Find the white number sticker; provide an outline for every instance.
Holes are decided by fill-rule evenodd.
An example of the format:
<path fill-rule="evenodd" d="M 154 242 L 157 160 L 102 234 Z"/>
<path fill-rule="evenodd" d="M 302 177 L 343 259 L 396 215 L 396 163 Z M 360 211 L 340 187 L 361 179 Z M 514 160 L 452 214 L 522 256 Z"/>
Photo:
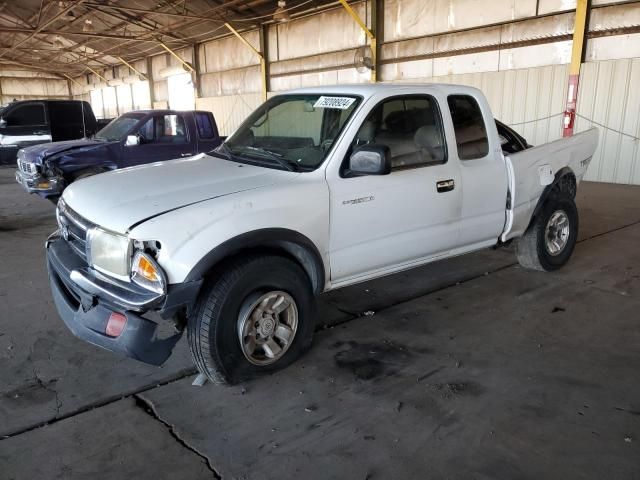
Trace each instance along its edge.
<path fill-rule="evenodd" d="M 348 97 L 335 97 L 321 96 L 314 105 L 314 108 L 326 108 L 346 110 L 354 103 L 355 99 Z"/>

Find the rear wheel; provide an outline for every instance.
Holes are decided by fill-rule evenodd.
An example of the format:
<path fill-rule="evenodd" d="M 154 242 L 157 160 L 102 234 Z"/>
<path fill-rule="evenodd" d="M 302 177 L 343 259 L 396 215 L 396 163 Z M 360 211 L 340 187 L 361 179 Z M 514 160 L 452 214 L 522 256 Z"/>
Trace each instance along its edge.
<path fill-rule="evenodd" d="M 574 201 L 569 195 L 551 196 L 545 203 L 532 224 L 521 238 L 517 242 L 516 252 L 519 263 L 524 267 L 543 271 L 550 271 L 558 269 L 567 263 L 573 252 L 577 238 L 578 228 L 578 212 Z"/>
<path fill-rule="evenodd" d="M 230 263 L 221 275 L 204 286 L 194 314 L 188 321 L 187 332 L 192 356 L 199 370 L 215 383 L 234 383 L 286 367 L 301 355 L 311 344 L 315 324 L 314 311 L 314 298 L 308 277 L 298 264 L 287 258 L 275 256 L 252 256 Z"/>

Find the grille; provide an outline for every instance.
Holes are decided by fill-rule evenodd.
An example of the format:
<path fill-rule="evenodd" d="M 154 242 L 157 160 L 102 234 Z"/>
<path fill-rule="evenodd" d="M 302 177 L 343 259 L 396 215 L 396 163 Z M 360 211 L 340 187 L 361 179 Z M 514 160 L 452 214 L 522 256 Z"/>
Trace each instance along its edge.
<path fill-rule="evenodd" d="M 18 166 L 21 171 L 26 174 L 32 176 L 37 174 L 38 172 L 37 166 L 34 164 L 26 161 L 19 157 L 18 162 Z"/>
<path fill-rule="evenodd" d="M 74 250 L 82 259 L 87 260 L 86 250 L 87 232 L 95 226 L 82 217 L 66 205 L 63 200 L 59 200 L 56 213 L 59 227 L 62 234 L 65 239 Z"/>

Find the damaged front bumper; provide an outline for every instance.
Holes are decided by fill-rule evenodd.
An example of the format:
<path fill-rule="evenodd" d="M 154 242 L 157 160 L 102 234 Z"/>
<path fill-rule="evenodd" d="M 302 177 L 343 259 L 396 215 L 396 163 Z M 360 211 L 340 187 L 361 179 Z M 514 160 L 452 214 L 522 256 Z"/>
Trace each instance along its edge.
<path fill-rule="evenodd" d="M 19 169 L 17 169 L 15 173 L 15 180 L 29 193 L 34 193 L 46 198 L 49 197 L 61 195 L 65 187 L 65 182 L 62 176 L 58 176 L 46 177 L 40 174 L 32 175 L 28 175 Z"/>
<path fill-rule="evenodd" d="M 176 285 L 171 285 L 166 295 L 155 294 L 133 284 L 109 278 L 89 268 L 85 262 L 64 239 L 55 234 L 48 239 L 46 244 L 48 272 L 53 299 L 59 314 L 72 333 L 79 338 L 102 348 L 125 355 L 148 364 L 159 365 L 165 362 L 183 333 L 180 332 L 166 338 L 159 338 L 157 331 L 159 324 L 142 316 L 153 310 L 158 312 L 162 318 L 169 318 L 179 311 L 191 309 L 202 281 Z M 123 315 L 126 319 L 123 330 L 116 336 L 108 334 L 108 326 L 113 314 Z"/>

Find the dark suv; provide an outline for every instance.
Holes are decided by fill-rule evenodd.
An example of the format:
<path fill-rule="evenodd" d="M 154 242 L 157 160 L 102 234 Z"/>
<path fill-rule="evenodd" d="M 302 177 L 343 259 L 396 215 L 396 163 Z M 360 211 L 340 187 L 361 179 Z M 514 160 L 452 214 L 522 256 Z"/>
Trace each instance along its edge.
<path fill-rule="evenodd" d="M 99 127 L 89 102 L 76 100 L 27 100 L 14 102 L 0 108 L 0 164 L 15 164 L 18 150 L 28 146 L 56 141 L 71 140 L 89 137 L 95 134 Z"/>

